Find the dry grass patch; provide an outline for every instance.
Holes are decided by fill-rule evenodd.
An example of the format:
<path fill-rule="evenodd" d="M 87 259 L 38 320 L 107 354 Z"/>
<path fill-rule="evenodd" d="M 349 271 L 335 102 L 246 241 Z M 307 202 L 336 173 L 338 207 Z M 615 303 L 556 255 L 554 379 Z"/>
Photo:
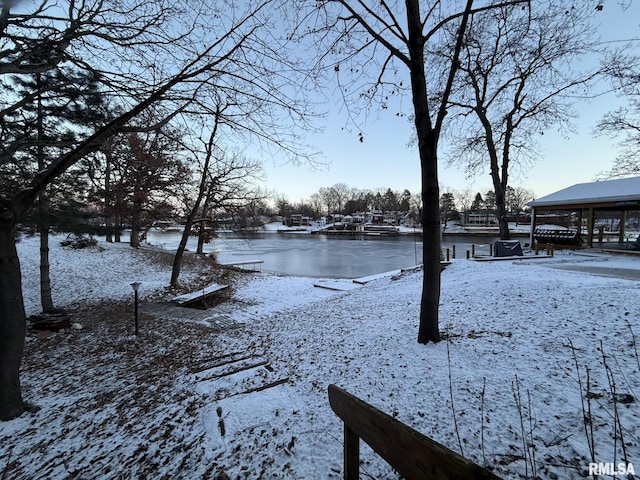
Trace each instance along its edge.
<path fill-rule="evenodd" d="M 130 303 L 104 303 L 72 309 L 72 321 L 83 325 L 82 329 L 54 333 L 30 332 L 27 337 L 22 372 L 23 396 L 35 408 L 4 427 L 0 440 L 5 446 L 10 445 L 8 457 L 0 467 L 5 478 L 215 478 L 222 474 L 214 459 L 208 458 L 203 444 L 204 434 L 198 413 L 206 401 L 193 390 L 187 375 L 196 364 L 223 352 L 215 334 L 202 325 L 144 319 L 146 327 L 137 338 L 132 335 L 133 318 Z"/>

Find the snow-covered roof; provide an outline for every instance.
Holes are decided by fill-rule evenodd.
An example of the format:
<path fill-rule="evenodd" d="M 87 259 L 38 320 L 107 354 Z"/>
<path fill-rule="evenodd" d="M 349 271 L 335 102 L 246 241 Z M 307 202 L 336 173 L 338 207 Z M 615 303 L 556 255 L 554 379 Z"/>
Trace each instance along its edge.
<path fill-rule="evenodd" d="M 532 201 L 528 204 L 533 207 L 544 207 L 549 206 L 572 205 L 618 202 L 640 201 L 640 177 L 635 177 L 578 184 L 572 186 Z"/>

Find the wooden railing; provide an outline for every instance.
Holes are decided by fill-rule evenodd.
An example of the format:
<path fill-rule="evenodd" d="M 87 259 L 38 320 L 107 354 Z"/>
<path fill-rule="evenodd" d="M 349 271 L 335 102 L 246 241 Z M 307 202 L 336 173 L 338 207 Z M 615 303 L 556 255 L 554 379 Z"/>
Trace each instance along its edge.
<path fill-rule="evenodd" d="M 408 480 L 428 479 L 447 480 L 501 480 L 495 474 L 463 457 L 390 416 L 334 385 L 330 385 L 328 389 L 329 401 L 332 409 L 344 423 L 344 480 L 359 480 L 359 438 L 363 440 L 404 478 Z"/>

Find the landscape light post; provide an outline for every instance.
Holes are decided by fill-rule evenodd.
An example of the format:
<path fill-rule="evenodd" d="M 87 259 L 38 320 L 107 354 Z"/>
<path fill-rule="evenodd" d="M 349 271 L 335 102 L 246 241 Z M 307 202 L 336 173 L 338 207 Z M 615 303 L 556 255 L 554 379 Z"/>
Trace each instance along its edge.
<path fill-rule="evenodd" d="M 134 282 L 130 284 L 133 289 L 134 293 L 134 300 L 135 308 L 134 312 L 135 330 L 134 330 L 136 337 L 138 334 L 138 291 L 141 284 L 140 282 Z"/>

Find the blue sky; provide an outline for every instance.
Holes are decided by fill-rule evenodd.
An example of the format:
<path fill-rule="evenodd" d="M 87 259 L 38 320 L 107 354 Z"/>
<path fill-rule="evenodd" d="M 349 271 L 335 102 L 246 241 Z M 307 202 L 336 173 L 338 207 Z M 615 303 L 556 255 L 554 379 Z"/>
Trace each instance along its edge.
<path fill-rule="evenodd" d="M 266 186 L 285 196 L 291 203 L 307 198 L 321 187 L 328 187 L 339 182 L 363 189 L 391 188 L 395 190 L 409 189 L 413 193 L 420 192 L 420 172 L 418 155 L 415 146 L 407 146 L 411 139 L 412 126 L 406 119 L 397 117 L 392 109 L 381 111 L 373 118 L 368 119 L 364 129 L 365 141 L 360 143 L 357 130 L 346 131 L 347 119 L 339 99 L 335 99 L 322 134 L 310 136 L 306 141 L 322 152 L 326 167 L 311 168 L 308 164 L 296 165 L 265 159 L 267 177 Z M 610 168 L 617 153 L 615 140 L 605 137 L 593 138 L 592 131 L 599 119 L 621 101 L 615 95 L 611 94 L 582 103 L 577 110 L 580 116 L 575 125 L 577 132 L 565 138 L 553 130 L 546 132 L 539 142 L 541 159 L 525 171 L 525 176 L 511 177 L 511 185 L 529 188 L 540 197 L 574 184 L 594 181 L 599 173 Z M 626 11 L 617 2 L 608 0 L 600 13 L 600 33 L 603 40 L 627 39 L 640 36 L 640 1 L 633 1 Z M 448 167 L 441 153 L 439 174 L 441 189 L 470 190 L 484 193 L 492 188 L 488 172 L 468 179 L 462 167 Z"/>

